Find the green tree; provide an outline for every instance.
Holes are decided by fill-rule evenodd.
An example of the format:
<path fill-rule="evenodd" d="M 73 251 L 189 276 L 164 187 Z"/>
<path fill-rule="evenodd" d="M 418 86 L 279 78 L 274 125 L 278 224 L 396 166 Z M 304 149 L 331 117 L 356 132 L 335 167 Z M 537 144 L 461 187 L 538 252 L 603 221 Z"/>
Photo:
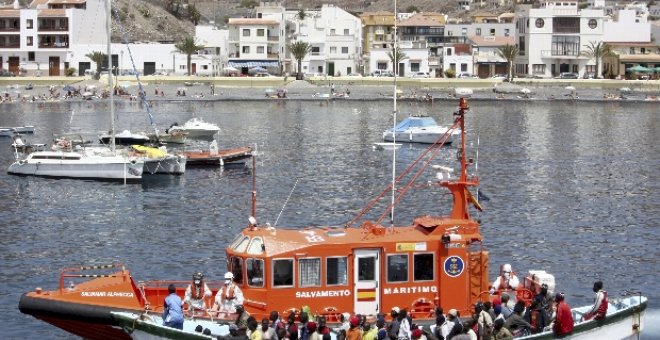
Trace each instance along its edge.
<path fill-rule="evenodd" d="M 259 1 L 257 0 L 242 0 L 240 1 L 240 5 L 239 7 L 245 8 L 252 9 L 258 6 L 259 5 Z"/>
<path fill-rule="evenodd" d="M 296 18 L 301 21 L 303 21 L 307 16 L 306 12 L 302 9 L 300 9 L 296 15 Z"/>
<path fill-rule="evenodd" d="M 408 59 L 408 56 L 400 49 L 395 49 L 394 46 L 390 52 L 388 52 L 388 56 L 390 60 L 393 64 L 393 72 L 397 75 L 399 75 L 398 71 L 399 63 L 404 60 Z"/>
<path fill-rule="evenodd" d="M 201 14 L 194 4 L 190 4 L 188 7 L 188 11 L 189 17 L 191 22 L 196 26 L 198 25 L 201 19 Z"/>
<path fill-rule="evenodd" d="M 87 54 L 84 56 L 86 57 L 93 61 L 96 65 L 96 74 L 95 76 L 98 80 L 98 77 L 100 74 L 102 67 L 107 55 L 104 53 L 99 51 L 95 51 Z"/>
<path fill-rule="evenodd" d="M 509 81 L 513 80 L 513 64 L 515 57 L 519 54 L 519 50 L 518 46 L 506 44 L 507 45 L 499 47 L 497 52 L 500 57 L 506 59 L 507 63 L 507 71 L 508 69 L 507 78 Z"/>
<path fill-rule="evenodd" d="M 597 77 L 601 75 L 600 66 L 602 57 L 606 57 L 614 55 L 609 45 L 601 41 L 597 43 L 594 41 L 592 41 L 588 44 L 582 45 L 587 49 L 580 52 L 580 55 L 596 61 L 596 72 L 595 76 Z"/>
<path fill-rule="evenodd" d="M 289 50 L 296 60 L 297 62 L 297 75 L 296 79 L 302 79 L 302 72 L 301 74 L 302 66 L 302 61 L 305 57 L 311 50 L 312 46 L 308 43 L 303 41 L 298 41 L 293 43 L 288 46 Z"/>
<path fill-rule="evenodd" d="M 420 12 L 419 8 L 413 5 L 406 7 L 406 13 Z"/>
<path fill-rule="evenodd" d="M 174 45 L 176 50 L 181 53 L 186 54 L 187 58 L 187 67 L 188 75 L 192 75 L 191 72 L 191 55 L 199 51 L 200 50 L 206 47 L 202 45 L 197 45 L 195 37 L 185 37 L 184 40 Z"/>

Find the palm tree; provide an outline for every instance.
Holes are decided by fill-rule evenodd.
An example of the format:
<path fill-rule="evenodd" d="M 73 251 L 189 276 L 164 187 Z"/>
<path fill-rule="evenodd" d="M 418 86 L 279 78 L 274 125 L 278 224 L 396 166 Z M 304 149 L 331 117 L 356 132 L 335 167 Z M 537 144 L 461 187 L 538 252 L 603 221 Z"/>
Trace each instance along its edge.
<path fill-rule="evenodd" d="M 187 67 L 188 75 L 192 75 L 191 72 L 191 55 L 196 52 L 200 50 L 206 48 L 202 45 L 197 45 L 195 37 L 185 37 L 184 40 L 177 44 L 175 44 L 175 49 L 179 52 L 187 55 Z"/>
<path fill-rule="evenodd" d="M 399 63 L 404 60 L 408 59 L 408 56 L 400 49 L 395 49 L 394 46 L 390 52 L 388 52 L 388 56 L 390 60 L 393 64 L 393 72 L 397 75 L 398 75 L 398 71 Z"/>
<path fill-rule="evenodd" d="M 300 9 L 297 14 L 296 17 L 298 20 L 303 21 L 307 16 L 307 15 L 303 9 Z"/>
<path fill-rule="evenodd" d="M 309 43 L 302 41 L 298 41 L 293 43 L 288 46 L 289 50 L 296 60 L 298 66 L 296 79 L 301 81 L 302 77 L 301 71 L 302 69 L 302 59 L 304 59 L 306 55 L 310 52 L 312 47 Z"/>
<path fill-rule="evenodd" d="M 106 59 L 106 54 L 102 52 L 98 51 L 94 51 L 87 54 L 84 56 L 86 57 L 93 61 L 96 65 L 96 73 L 95 77 L 98 77 L 101 71 L 103 64 Z"/>
<path fill-rule="evenodd" d="M 596 72 L 595 77 L 601 76 L 600 69 L 600 62 L 603 57 L 611 56 L 613 53 L 609 45 L 601 41 L 597 43 L 595 41 L 591 41 L 588 45 L 583 45 L 587 49 L 580 52 L 580 55 L 595 60 L 596 64 Z"/>
<path fill-rule="evenodd" d="M 507 63 L 508 71 L 508 75 L 507 80 L 513 80 L 513 63 L 515 58 L 519 52 L 519 48 L 515 45 L 511 45 L 507 44 L 504 46 L 500 46 L 497 52 L 500 57 L 506 59 Z"/>

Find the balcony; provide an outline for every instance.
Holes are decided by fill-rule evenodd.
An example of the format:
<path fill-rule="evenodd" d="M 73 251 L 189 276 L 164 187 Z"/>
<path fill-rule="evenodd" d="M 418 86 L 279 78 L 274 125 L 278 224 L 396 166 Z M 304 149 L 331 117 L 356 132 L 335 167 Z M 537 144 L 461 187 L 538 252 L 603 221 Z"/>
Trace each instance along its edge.
<path fill-rule="evenodd" d="M 20 43 L 18 42 L 0 42 L 0 49 L 11 48 L 20 48 Z"/>
<path fill-rule="evenodd" d="M 279 36 L 268 36 L 267 41 L 270 42 L 278 43 L 279 41 Z"/>
<path fill-rule="evenodd" d="M 580 51 L 572 50 L 541 50 L 541 57 L 544 58 L 558 58 L 577 59 L 580 55 Z"/>
<path fill-rule="evenodd" d="M 59 32 L 68 31 L 69 27 L 68 18 L 62 18 L 60 19 L 43 19 L 38 21 L 38 31 L 41 32 L 52 31 Z"/>

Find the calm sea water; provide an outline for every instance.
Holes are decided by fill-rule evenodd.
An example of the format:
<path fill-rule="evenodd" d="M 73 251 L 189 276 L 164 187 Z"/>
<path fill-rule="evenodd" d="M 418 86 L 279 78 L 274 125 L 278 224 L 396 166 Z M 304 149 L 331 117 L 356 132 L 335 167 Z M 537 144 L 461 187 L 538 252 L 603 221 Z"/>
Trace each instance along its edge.
<path fill-rule="evenodd" d="M 660 151 L 657 145 L 660 129 L 658 103 L 535 102 L 475 101 L 468 119 L 471 144 L 479 147 L 478 164 L 482 190 L 490 199 L 479 217 L 491 257 L 491 275 L 501 263 L 510 262 L 519 273 L 542 268 L 555 275 L 559 289 L 566 291 L 570 305 L 591 304 L 593 280 L 602 279 L 612 296 L 629 289 L 640 290 L 651 299 L 645 339 L 658 338 L 660 315 L 660 256 L 657 220 L 660 216 Z M 0 291 L 0 319 L 2 338 L 66 339 L 71 336 L 18 311 L 19 295 L 36 287 L 56 288 L 59 269 L 73 265 L 124 262 L 137 279 L 187 279 L 195 271 L 202 271 L 212 279 L 219 279 L 226 269 L 223 248 L 246 223 L 250 212 L 251 168 L 189 169 L 182 178 L 150 180 L 129 186 L 101 182 L 12 177 L 0 170 L 0 275 L 3 287 Z M 256 146 L 260 155 L 257 162 L 258 220 L 279 226 L 336 225 L 350 220 L 390 182 L 392 153 L 372 150 L 372 143 L 380 141 L 382 130 L 392 125 L 391 102 L 341 102 L 226 101 L 222 102 L 157 102 L 153 113 L 160 129 L 196 116 L 221 125 L 220 147 Z M 53 133 L 109 130 L 108 103 L 99 102 L 1 105 L 0 125 L 37 125 L 32 142 L 49 142 Z M 412 192 L 395 213 L 397 223 L 405 224 L 418 214 L 448 212 L 448 197 L 430 189 L 421 188 Z M 445 124 L 451 122 L 456 101 L 431 104 L 400 104 L 400 116 L 426 112 Z M 149 123 L 143 108 L 135 104 L 118 104 L 118 129 L 145 130 Z M 397 169 L 401 170 L 425 149 L 406 146 L 397 152 Z M 13 158 L 9 139 L 0 140 L 0 164 L 6 168 Z M 451 164 L 456 148 L 444 148 L 437 164 Z M 371 216 L 382 214 L 382 205 Z"/>

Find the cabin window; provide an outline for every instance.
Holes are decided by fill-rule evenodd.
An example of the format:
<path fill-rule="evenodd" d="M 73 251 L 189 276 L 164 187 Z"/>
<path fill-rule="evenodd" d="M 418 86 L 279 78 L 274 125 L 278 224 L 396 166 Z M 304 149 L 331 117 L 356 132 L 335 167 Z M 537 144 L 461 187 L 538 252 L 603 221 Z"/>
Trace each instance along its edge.
<path fill-rule="evenodd" d="M 280 259 L 276 260 L 273 260 L 273 287 L 293 287 L 293 276 L 294 271 L 293 269 L 294 263 L 293 259 Z"/>
<path fill-rule="evenodd" d="M 402 254 L 400 255 L 389 255 L 387 258 L 387 274 L 388 282 L 404 282 L 408 281 L 408 254 Z"/>
<path fill-rule="evenodd" d="M 375 257 L 362 257 L 358 259 L 358 271 L 359 269 L 358 277 L 358 281 L 372 281 L 376 280 L 375 275 Z"/>
<path fill-rule="evenodd" d="M 434 280 L 434 256 L 431 252 L 427 254 L 414 254 L 414 281 L 429 281 Z"/>
<path fill-rule="evenodd" d="M 246 261 L 247 281 L 248 286 L 255 287 L 264 287 L 264 280 L 263 273 L 264 275 L 263 266 L 263 260 L 259 259 L 248 258 Z"/>
<path fill-rule="evenodd" d="M 326 259 L 326 285 L 347 285 L 347 257 L 333 257 Z"/>
<path fill-rule="evenodd" d="M 320 258 L 307 258 L 298 260 L 299 282 L 300 287 L 320 286 L 321 264 Z"/>
<path fill-rule="evenodd" d="M 234 282 L 241 285 L 243 284 L 243 262 L 242 258 L 238 257 L 232 257 L 231 260 L 231 272 L 233 273 L 234 277 Z"/>
<path fill-rule="evenodd" d="M 231 245 L 231 249 L 238 251 L 239 246 L 244 249 L 249 241 L 249 237 L 246 236 L 241 234 L 238 234 L 238 235 L 234 240 Z"/>
<path fill-rule="evenodd" d="M 247 249 L 247 253 L 253 255 L 259 255 L 263 253 L 264 248 L 263 239 L 260 237 L 255 237 L 252 241 Z"/>

